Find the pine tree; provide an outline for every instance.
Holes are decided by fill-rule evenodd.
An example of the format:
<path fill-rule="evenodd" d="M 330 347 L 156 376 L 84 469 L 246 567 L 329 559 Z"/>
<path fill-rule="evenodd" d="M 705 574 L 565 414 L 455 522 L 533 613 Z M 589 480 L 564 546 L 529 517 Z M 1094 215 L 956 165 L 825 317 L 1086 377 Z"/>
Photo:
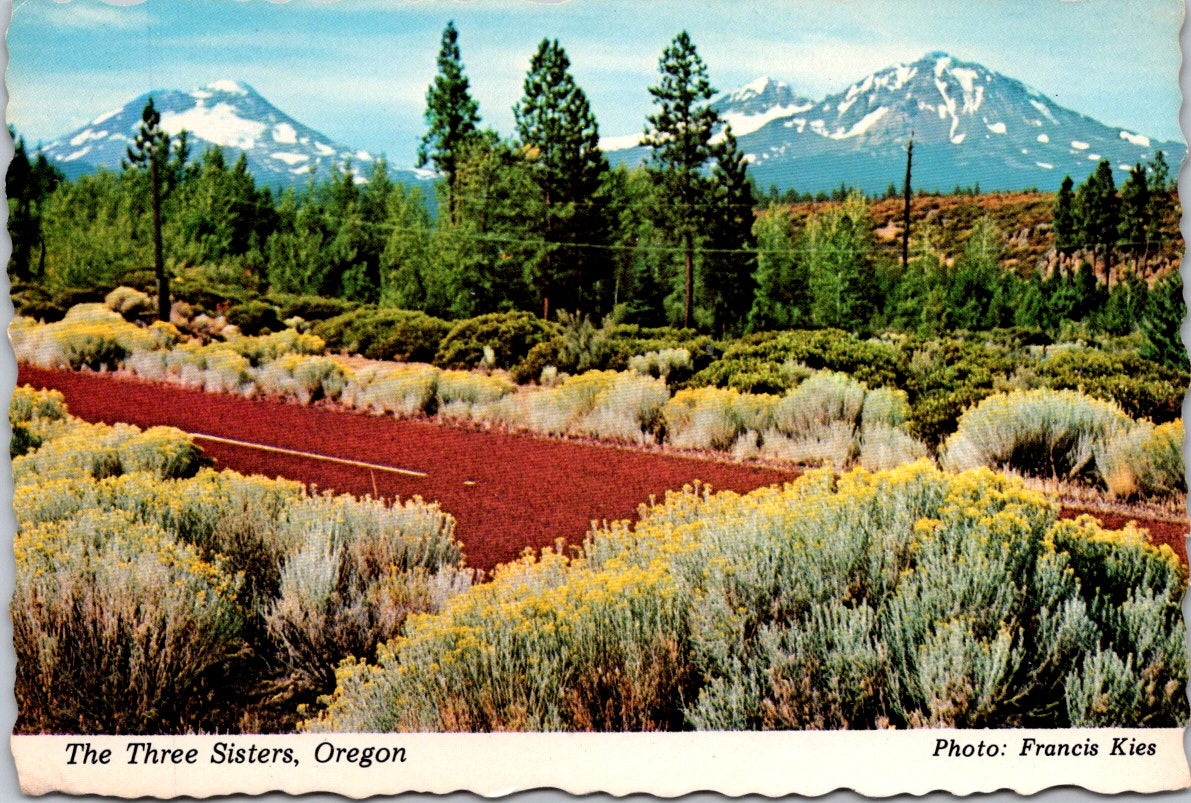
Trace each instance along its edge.
<path fill-rule="evenodd" d="M 469 82 L 464 73 L 458 41 L 458 32 L 453 21 L 449 21 L 443 32 L 440 51 L 437 59 L 438 73 L 426 94 L 427 106 L 424 117 L 429 128 L 421 141 L 417 155 L 417 167 L 423 167 L 431 162 L 445 178 L 448 219 L 454 220 L 457 203 L 456 195 L 457 168 L 462 148 L 475 133 L 479 124 L 478 103 L 469 95 Z"/>
<path fill-rule="evenodd" d="M 1149 242 L 1159 246 L 1164 239 L 1168 220 L 1177 221 L 1179 216 L 1177 209 L 1177 179 L 1171 180 L 1169 176 L 1169 168 L 1163 152 L 1159 150 L 1148 164 L 1149 172 L 1150 207 L 1148 211 L 1149 227 L 1147 234 Z"/>
<path fill-rule="evenodd" d="M 753 273 L 756 265 L 756 240 L 753 235 L 755 200 L 752 184 L 747 175 L 747 162 L 730 130 L 726 128 L 723 141 L 718 147 L 712 177 L 711 195 L 706 233 L 709 252 L 704 261 L 702 274 L 703 294 L 710 305 L 713 331 L 720 337 L 742 330 L 754 293 Z"/>
<path fill-rule="evenodd" d="M 1188 354 L 1180 333 L 1187 310 L 1183 294 L 1183 282 L 1177 269 L 1159 281 L 1149 293 L 1146 309 L 1139 325 L 1146 339 L 1141 352 L 1143 356 L 1184 372 L 1188 370 Z"/>
<path fill-rule="evenodd" d="M 14 141 L 14 154 L 7 171 L 6 183 L 9 211 L 8 223 L 12 247 L 8 267 L 9 276 L 15 279 L 27 279 L 44 276 L 45 256 L 45 244 L 42 232 L 42 210 L 44 202 L 64 179 L 63 174 L 39 151 L 35 159 L 30 160 L 24 139 L 10 126 L 9 133 Z"/>
<path fill-rule="evenodd" d="M 518 140 L 539 189 L 545 213 L 528 222 L 534 234 L 546 243 L 538 264 L 527 266 L 531 285 L 538 289 L 544 317 L 548 318 L 552 298 L 566 290 L 577 311 L 593 312 L 602 293 L 600 286 L 611 270 L 608 250 L 597 247 L 607 243 L 608 233 L 597 200 L 609 168 L 599 145 L 598 126 L 586 96 L 570 74 L 570 61 L 558 41 L 543 39 L 531 61 L 524 83 L 524 95 L 514 109 Z"/>
<path fill-rule="evenodd" d="M 811 218 L 804 233 L 801 247 L 806 251 L 808 282 L 811 293 L 811 312 L 814 325 L 856 331 L 867 330 L 878 304 L 874 296 L 875 280 L 872 261 L 872 219 L 868 203 L 862 194 L 852 192 L 841 204 Z"/>
<path fill-rule="evenodd" d="M 1108 159 L 1102 159 L 1095 170 L 1080 187 L 1076 196 L 1076 212 L 1081 244 L 1103 254 L 1106 277 L 1111 269 L 1112 250 L 1116 243 L 1120 212 L 1111 165 Z"/>
<path fill-rule="evenodd" d="M 157 289 L 157 314 L 159 320 L 168 321 L 170 310 L 169 277 L 165 270 L 162 232 L 162 204 L 174 180 L 180 177 L 187 153 L 186 140 L 183 136 L 175 152 L 178 158 L 174 163 L 170 163 L 171 143 L 170 135 L 160 128 L 160 118 L 151 96 L 142 112 L 142 121 L 133 145 L 127 148 L 127 157 L 132 166 L 148 169 L 153 227 L 154 272 Z"/>
<path fill-rule="evenodd" d="M 665 211 L 681 245 L 683 260 L 683 327 L 691 327 L 693 317 L 695 240 L 703 222 L 709 180 L 704 171 L 705 165 L 716 154 L 711 142 L 719 117 L 708 103 L 714 94 L 705 65 L 686 31 L 681 31 L 663 52 L 659 65 L 661 81 L 649 89 L 658 110 L 647 118 L 648 124 L 642 144 L 652 149 L 650 161 L 666 207 Z"/>
<path fill-rule="evenodd" d="M 1120 247 L 1127 252 L 1144 256 L 1148 252 L 1149 241 L 1151 201 L 1146 167 L 1138 163 L 1130 170 L 1129 177 L 1122 186 L 1120 200 L 1120 215 L 1118 227 L 1118 242 Z"/>
<path fill-rule="evenodd" d="M 1060 253 L 1069 254 L 1077 247 L 1078 235 L 1074 207 L 1074 182 L 1068 174 L 1063 180 L 1058 193 L 1053 215 L 1053 223 L 1055 246 Z"/>
<path fill-rule="evenodd" d="M 441 278 L 441 271 L 431 272 L 430 257 L 431 221 L 419 189 L 396 185 L 389 196 L 385 230 L 387 238 L 381 260 L 381 282 L 380 305 L 409 309 L 418 309 L 434 315 L 444 315 L 450 306 Z"/>
<path fill-rule="evenodd" d="M 956 328 L 976 331 L 994 328 L 1006 322 L 1001 307 L 1004 296 L 1002 288 L 1003 280 L 1000 260 L 1003 244 L 1003 235 L 990 218 L 984 217 L 973 226 L 962 254 L 956 262 L 946 298 Z"/>

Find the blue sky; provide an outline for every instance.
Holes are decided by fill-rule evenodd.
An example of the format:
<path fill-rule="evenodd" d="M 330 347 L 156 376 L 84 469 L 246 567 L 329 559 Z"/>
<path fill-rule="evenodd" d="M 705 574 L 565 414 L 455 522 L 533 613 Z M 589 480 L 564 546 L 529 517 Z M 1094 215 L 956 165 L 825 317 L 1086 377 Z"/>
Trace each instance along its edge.
<path fill-rule="evenodd" d="M 684 27 L 690 32 L 718 90 L 730 89 L 765 74 L 788 82 L 800 93 L 816 98 L 844 88 L 869 72 L 937 50 L 979 63 L 1038 88 L 1059 103 L 1103 121 L 1164 139 L 1178 139 L 1181 0 L 599 0 L 55 0 L 0 0 L 13 6 L 9 31 L 8 118 L 30 141 L 53 139 L 153 88 L 190 89 L 225 77 L 245 81 L 285 112 L 342 143 L 386 154 L 394 165 L 412 164 L 442 28 L 448 19 L 456 20 L 466 70 L 485 122 L 507 135 L 530 57 L 543 37 L 558 38 L 571 56 L 575 77 L 589 96 L 605 137 L 639 132 L 650 107 L 648 92 L 662 48 Z"/>

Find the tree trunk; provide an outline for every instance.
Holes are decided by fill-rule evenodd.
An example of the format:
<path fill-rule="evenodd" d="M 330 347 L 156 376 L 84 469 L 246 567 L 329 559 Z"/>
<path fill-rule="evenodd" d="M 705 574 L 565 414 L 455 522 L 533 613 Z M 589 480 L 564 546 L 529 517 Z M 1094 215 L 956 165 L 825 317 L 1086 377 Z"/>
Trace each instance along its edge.
<path fill-rule="evenodd" d="M 161 209 L 160 177 L 158 169 L 158 155 L 154 152 L 150 157 L 150 174 L 153 220 L 154 254 L 154 269 L 157 286 L 158 302 L 158 320 L 168 322 L 170 315 L 170 295 L 168 277 L 165 272 L 163 251 Z"/>
<path fill-rule="evenodd" d="M 684 328 L 691 328 L 693 305 L 693 236 L 688 230 L 684 235 L 685 286 L 684 309 Z"/>

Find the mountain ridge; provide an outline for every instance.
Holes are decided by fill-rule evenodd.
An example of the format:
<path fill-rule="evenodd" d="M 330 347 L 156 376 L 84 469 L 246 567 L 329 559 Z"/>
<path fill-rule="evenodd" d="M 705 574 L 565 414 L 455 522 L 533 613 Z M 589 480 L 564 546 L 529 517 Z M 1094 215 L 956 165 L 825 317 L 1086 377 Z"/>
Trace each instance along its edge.
<path fill-rule="evenodd" d="M 810 192 L 830 191 L 844 183 L 872 194 L 882 192 L 891 182 L 900 187 L 905 169 L 905 146 L 914 135 L 914 187 L 945 192 L 957 186 L 979 186 L 987 190 L 1057 189 L 1065 174 L 1081 181 L 1101 158 L 1109 158 L 1120 176 L 1137 162 L 1152 159 L 1157 150 L 1166 150 L 1175 166 L 1186 152 L 1185 142 L 1157 141 L 1130 129 L 1110 126 L 1064 107 L 1023 82 L 942 51 L 932 51 L 915 61 L 895 64 L 869 74 L 816 102 L 800 97 L 797 104 L 784 109 L 775 97 L 767 105 L 757 102 L 771 86 L 786 87 L 789 97 L 798 98 L 792 89 L 769 77 L 761 77 L 742 88 L 718 94 L 710 103 L 731 126 L 758 185 Z M 610 137 L 609 157 L 616 163 L 638 164 L 647 154 L 631 137 Z"/>
<path fill-rule="evenodd" d="M 985 190 L 1057 189 L 1065 174 L 1082 181 L 1101 158 L 1109 158 L 1122 181 L 1126 170 L 1164 150 L 1174 170 L 1187 152 L 1184 142 L 1154 140 L 1131 129 L 1109 126 L 1060 105 L 1027 84 L 938 50 L 917 59 L 880 69 L 817 101 L 801 94 L 786 83 L 766 76 L 718 95 L 710 102 L 734 132 L 757 186 L 814 193 L 829 192 L 844 184 L 874 195 L 901 184 L 905 170 L 905 146 L 914 135 L 913 187 L 931 192 L 978 186 Z M 278 189 L 307 183 L 312 173 L 326 178 L 333 164 L 352 165 L 360 182 L 380 157 L 336 141 L 288 116 L 244 82 L 223 79 L 187 92 L 170 88 L 144 94 L 43 147 L 43 152 L 71 178 L 100 167 L 117 168 L 136 134 L 144 104 L 151 95 L 162 116 L 162 127 L 172 134 L 188 129 L 194 151 L 213 144 L 224 148 L 231 159 L 244 152 L 257 182 Z M 641 164 L 648 155 L 637 134 L 600 139 L 612 164 Z M 388 166 L 392 176 L 405 184 L 423 183 L 436 177 L 431 171 Z"/>
<path fill-rule="evenodd" d="M 159 89 L 141 95 L 117 109 L 101 114 L 80 128 L 42 147 L 43 153 L 70 177 L 120 164 L 140 127 L 142 109 L 151 97 L 161 117 L 161 128 L 173 137 L 185 128 L 193 151 L 200 151 L 211 145 L 221 147 L 232 160 L 243 152 L 258 183 L 278 189 L 307 183 L 312 174 L 326 178 L 333 164 L 354 165 L 365 175 L 381 158 L 364 150 L 346 146 L 292 118 L 269 102 L 244 81 L 221 79 L 192 90 Z M 398 179 L 416 183 L 432 177 L 429 171 L 389 168 Z"/>

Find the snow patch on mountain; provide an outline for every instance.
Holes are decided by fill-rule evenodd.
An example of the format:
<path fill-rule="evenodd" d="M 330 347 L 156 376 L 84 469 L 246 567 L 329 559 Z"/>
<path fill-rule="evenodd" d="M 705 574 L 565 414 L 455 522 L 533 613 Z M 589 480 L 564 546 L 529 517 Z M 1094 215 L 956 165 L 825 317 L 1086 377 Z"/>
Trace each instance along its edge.
<path fill-rule="evenodd" d="M 245 150 L 253 149 L 267 127 L 265 123 L 240 116 L 236 108 L 227 103 L 219 103 L 212 107 L 201 105 L 179 112 L 166 112 L 161 115 L 161 128 L 173 136 L 185 129 L 198 138 L 217 145 Z"/>
<path fill-rule="evenodd" d="M 759 114 L 740 114 L 728 113 L 720 115 L 725 123 L 729 125 L 735 136 L 741 136 L 758 130 L 774 120 L 785 118 L 812 108 L 813 104 L 777 106 Z"/>
<path fill-rule="evenodd" d="M 1142 147 L 1150 147 L 1151 143 L 1150 139 L 1148 137 L 1123 130 L 1119 132 L 1120 138 L 1135 145 Z"/>
<path fill-rule="evenodd" d="M 846 139 L 862 135 L 870 129 L 889 112 L 889 108 L 881 107 L 869 113 L 859 120 L 849 129 L 845 132 L 838 130 L 834 133 L 830 135 L 833 140 Z"/>
<path fill-rule="evenodd" d="M 89 125 L 94 126 L 101 125 L 110 119 L 120 114 L 124 109 L 116 109 L 103 114 L 102 114 L 91 121 Z"/>
<path fill-rule="evenodd" d="M 234 80 L 219 80 L 208 84 L 203 88 L 207 90 L 243 96 L 249 94 L 251 88 L 246 85 Z"/>
<path fill-rule="evenodd" d="M 81 145 L 90 140 L 96 140 L 103 139 L 110 135 L 108 131 L 99 131 L 89 128 L 76 135 L 69 140 L 71 145 L 76 146 Z"/>
<path fill-rule="evenodd" d="M 287 123 L 279 123 L 273 126 L 272 135 L 273 141 L 279 144 L 296 144 L 298 140 L 296 132 L 293 126 Z"/>
<path fill-rule="evenodd" d="M 643 139 L 643 134 L 638 133 L 626 135 L 607 137 L 601 137 L 600 142 L 601 150 L 608 151 L 626 150 L 638 147 L 641 143 Z"/>

